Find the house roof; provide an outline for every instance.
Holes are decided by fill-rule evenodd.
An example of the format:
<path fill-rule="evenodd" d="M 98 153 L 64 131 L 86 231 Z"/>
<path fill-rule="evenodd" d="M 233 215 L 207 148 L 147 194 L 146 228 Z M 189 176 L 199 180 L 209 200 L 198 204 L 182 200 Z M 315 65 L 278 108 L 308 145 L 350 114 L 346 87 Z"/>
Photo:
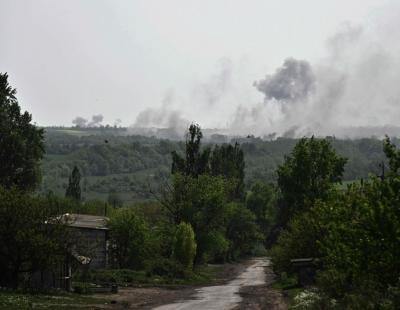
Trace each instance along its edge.
<path fill-rule="evenodd" d="M 95 229 L 104 230 L 108 230 L 107 224 L 109 219 L 108 217 L 83 214 L 75 214 L 67 213 L 62 215 L 62 220 L 66 222 L 68 226 L 73 227 L 82 228 Z"/>

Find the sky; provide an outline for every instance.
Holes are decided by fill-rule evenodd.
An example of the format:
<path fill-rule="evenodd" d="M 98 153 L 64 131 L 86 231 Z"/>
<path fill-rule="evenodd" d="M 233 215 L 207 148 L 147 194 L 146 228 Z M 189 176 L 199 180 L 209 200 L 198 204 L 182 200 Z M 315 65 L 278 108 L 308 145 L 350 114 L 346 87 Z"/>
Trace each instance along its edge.
<path fill-rule="evenodd" d="M 34 121 L 40 125 L 69 125 L 76 116 L 88 118 L 100 114 L 104 116 L 103 124 L 113 124 L 117 118 L 125 125 L 165 127 L 180 121 L 199 122 L 202 126 L 225 128 L 244 125 L 237 120 L 242 118 L 242 114 L 255 113 L 257 105 L 263 105 L 263 113 L 270 115 L 268 131 L 273 131 L 281 115 L 289 128 L 294 119 L 284 116 L 288 103 L 269 103 L 271 96 L 256 88 L 253 82 L 268 79 L 289 57 L 317 65 L 313 72 L 321 82 L 321 65 L 327 57 L 331 65 L 339 59 L 331 56 L 333 50 L 332 43 L 337 33 L 353 33 L 359 28 L 366 29 L 373 28 L 375 34 L 388 29 L 385 21 L 392 8 L 398 9 L 394 1 L 376 0 L 282 0 L 278 1 L 258 0 L 237 1 L 233 0 L 142 0 L 79 0 L 58 1 L 48 0 L 0 0 L 0 72 L 8 72 L 11 85 L 17 88 L 19 101 L 22 107 L 32 113 Z M 249 125 L 249 129 L 262 134 L 262 128 Z M 354 122 L 351 118 L 344 125 Z M 353 95 L 345 94 L 348 100 Z M 253 121 L 264 121 L 253 117 Z M 388 118 L 383 125 L 392 121 Z"/>

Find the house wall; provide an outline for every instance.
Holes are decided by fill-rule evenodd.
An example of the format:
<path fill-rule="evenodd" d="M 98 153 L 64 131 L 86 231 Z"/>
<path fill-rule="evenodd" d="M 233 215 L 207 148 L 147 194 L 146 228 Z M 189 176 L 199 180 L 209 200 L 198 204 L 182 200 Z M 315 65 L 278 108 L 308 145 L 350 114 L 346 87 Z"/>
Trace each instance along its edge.
<path fill-rule="evenodd" d="M 103 268 L 107 267 L 108 261 L 107 241 L 108 237 L 108 231 L 104 230 L 84 228 L 78 228 L 74 227 L 74 236 L 76 239 L 77 248 L 77 252 L 81 255 L 87 256 L 93 259 L 90 264 L 90 268 Z"/>

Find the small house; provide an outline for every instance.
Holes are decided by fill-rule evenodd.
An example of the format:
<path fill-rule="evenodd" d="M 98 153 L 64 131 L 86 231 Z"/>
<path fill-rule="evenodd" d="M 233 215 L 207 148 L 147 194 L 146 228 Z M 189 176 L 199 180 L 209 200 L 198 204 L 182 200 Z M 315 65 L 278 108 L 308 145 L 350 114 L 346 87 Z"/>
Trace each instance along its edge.
<path fill-rule="evenodd" d="M 64 258 L 64 263 L 58 267 L 56 271 L 43 271 L 34 273 L 31 278 L 31 286 L 42 289 L 55 288 L 59 288 L 71 290 L 72 282 L 72 269 L 81 267 L 86 268 L 93 268 L 97 269 L 106 268 L 109 263 L 109 231 L 107 224 L 109 219 L 103 216 L 99 216 L 82 214 L 71 214 L 67 213 L 60 216 L 57 220 L 61 220 L 68 228 L 68 250 Z"/>

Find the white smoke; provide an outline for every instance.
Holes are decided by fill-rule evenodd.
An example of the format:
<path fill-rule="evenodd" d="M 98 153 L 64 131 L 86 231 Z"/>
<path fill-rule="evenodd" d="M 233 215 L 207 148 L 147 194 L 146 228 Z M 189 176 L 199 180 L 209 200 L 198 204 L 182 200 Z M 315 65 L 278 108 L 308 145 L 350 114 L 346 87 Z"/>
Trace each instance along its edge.
<path fill-rule="evenodd" d="M 173 90 L 168 91 L 163 100 L 161 107 L 157 108 L 148 108 L 139 113 L 133 126 L 133 128 L 149 128 L 153 127 L 158 128 L 171 128 L 180 131 L 184 132 L 190 122 L 183 117 L 180 111 L 173 108 L 173 104 L 175 100 L 175 95 Z"/>
<path fill-rule="evenodd" d="M 88 125 L 88 127 L 95 127 L 100 126 L 103 120 L 103 115 L 101 114 L 97 114 L 99 115 L 94 115 L 92 116 L 92 120 Z"/>
<path fill-rule="evenodd" d="M 88 120 L 82 117 L 78 116 L 73 120 L 72 119 L 72 124 L 73 124 L 77 127 L 81 128 L 86 127 Z"/>
<path fill-rule="evenodd" d="M 344 24 L 338 32 L 327 41 L 327 56 L 314 64 L 292 59 L 286 60 L 281 68 L 278 68 L 274 74 L 267 75 L 265 79 L 254 83 L 256 89 L 263 93 L 265 98 L 263 103 L 254 103 L 250 105 L 240 105 L 230 125 L 232 131 L 239 134 L 241 128 L 258 135 L 263 135 L 275 132 L 279 135 L 291 134 L 295 136 L 310 135 L 362 136 L 365 127 L 365 135 L 375 132 L 380 135 L 383 131 L 378 128 L 391 128 L 398 123 L 400 115 L 400 88 L 398 84 L 400 80 L 400 32 L 394 31 L 395 25 L 400 26 L 400 20 L 396 13 L 388 20 L 387 14 L 384 21 L 377 19 L 367 27 L 355 26 Z M 375 127 L 375 131 L 367 129 Z"/>
<path fill-rule="evenodd" d="M 400 116 L 400 39 L 400 6 L 396 5 L 379 12 L 364 25 L 342 24 L 336 34 L 326 40 L 326 55 L 317 61 L 311 62 L 283 56 L 283 65 L 274 71 L 266 73 L 265 77 L 253 83 L 246 71 L 246 61 L 238 64 L 226 58 L 219 63 L 217 72 L 202 81 L 195 83 L 192 88 L 167 97 L 160 108 L 145 109 L 138 116 L 134 127 L 159 127 L 186 128 L 190 120 L 208 126 L 223 128 L 233 135 L 279 136 L 330 135 L 355 137 L 377 133 L 381 135 L 385 128 L 394 132 Z M 267 59 L 263 59 L 257 62 L 262 65 Z"/>
<path fill-rule="evenodd" d="M 77 127 L 83 128 L 88 127 L 95 127 L 100 126 L 103 120 L 103 115 L 99 114 L 98 115 L 94 115 L 93 114 L 92 119 L 89 123 L 88 120 L 86 118 L 79 116 L 78 116 L 71 122 Z"/>

